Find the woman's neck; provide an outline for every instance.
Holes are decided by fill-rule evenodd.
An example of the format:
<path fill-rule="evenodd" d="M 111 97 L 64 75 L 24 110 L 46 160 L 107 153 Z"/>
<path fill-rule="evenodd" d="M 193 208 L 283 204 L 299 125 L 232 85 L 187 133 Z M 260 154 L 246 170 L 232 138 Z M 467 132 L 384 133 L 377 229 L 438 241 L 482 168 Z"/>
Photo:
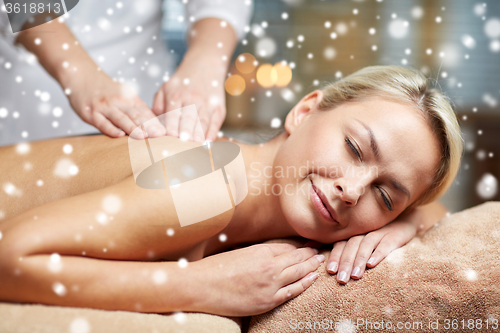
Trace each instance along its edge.
<path fill-rule="evenodd" d="M 277 152 L 289 135 L 285 132 L 265 143 L 253 145 L 232 140 L 240 146 L 245 164 L 247 176 L 248 194 L 244 200 L 236 206 L 234 214 L 228 226 L 221 232 L 227 235 L 227 247 L 243 243 L 252 243 L 264 241 L 269 239 L 289 237 L 298 235 L 294 229 L 289 225 L 282 213 L 278 195 L 272 194 L 272 186 L 275 180 L 271 175 L 275 174 L 273 168 L 273 162 Z M 226 137 L 219 141 L 230 141 Z"/>

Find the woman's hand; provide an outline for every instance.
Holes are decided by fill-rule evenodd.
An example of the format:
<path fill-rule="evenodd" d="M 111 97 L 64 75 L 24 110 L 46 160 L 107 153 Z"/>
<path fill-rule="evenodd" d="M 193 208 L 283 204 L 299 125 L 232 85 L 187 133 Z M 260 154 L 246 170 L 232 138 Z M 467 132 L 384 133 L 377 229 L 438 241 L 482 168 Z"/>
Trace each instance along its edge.
<path fill-rule="evenodd" d="M 92 71 L 82 78 L 79 82 L 75 81 L 72 86 L 72 92 L 68 97 L 71 105 L 80 118 L 91 125 L 93 125 L 103 133 L 111 137 L 120 137 L 126 134 L 131 134 L 134 129 L 151 119 L 143 128 L 142 137 L 136 138 L 141 140 L 144 136 L 151 137 L 157 137 L 165 135 L 166 131 L 164 126 L 157 120 L 155 115 L 130 86 L 113 81 L 111 78 L 101 71 Z"/>
<path fill-rule="evenodd" d="M 373 268 L 385 258 L 389 253 L 405 244 L 413 238 L 417 232 L 416 224 L 406 221 L 394 221 L 379 229 L 364 235 L 353 236 L 349 240 L 336 242 L 334 245 L 328 260 L 327 271 L 332 274 L 337 273 L 337 281 L 343 284 L 347 283 L 351 277 L 355 279 L 360 279 L 365 271 L 365 267 Z"/>
<path fill-rule="evenodd" d="M 197 304 L 193 304 L 193 310 L 227 316 L 247 316 L 260 314 L 270 310 L 301 293 L 310 286 L 318 275 L 315 271 L 324 259 L 324 255 L 316 255 L 316 251 L 311 248 L 298 248 L 289 244 L 259 244 L 210 256 L 190 264 L 189 269 L 202 278 L 198 280 L 200 285 L 189 288 L 199 294 L 197 298 Z"/>

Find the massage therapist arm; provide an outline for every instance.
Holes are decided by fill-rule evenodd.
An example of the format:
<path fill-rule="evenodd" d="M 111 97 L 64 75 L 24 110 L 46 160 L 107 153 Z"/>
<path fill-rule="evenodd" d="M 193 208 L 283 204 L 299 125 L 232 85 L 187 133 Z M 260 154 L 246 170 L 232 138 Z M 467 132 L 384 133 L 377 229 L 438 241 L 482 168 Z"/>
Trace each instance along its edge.
<path fill-rule="evenodd" d="M 72 107 L 82 120 L 94 126 L 109 137 L 120 137 L 130 133 L 139 125 L 148 120 L 157 117 L 150 109 L 135 93 L 130 87 L 115 81 L 102 71 L 78 41 L 66 25 L 58 20 L 55 20 L 20 32 L 16 41 L 21 44 L 30 52 L 36 55 L 39 62 L 43 67 L 59 84 L 66 93 Z M 150 137 L 165 135 L 165 128 L 158 122 L 154 122 L 154 124 L 146 129 Z"/>
<path fill-rule="evenodd" d="M 405 214 L 399 216 L 394 221 L 379 229 L 364 235 L 353 236 L 348 240 L 335 242 L 327 264 L 327 271 L 333 274 L 337 272 L 337 280 L 341 283 L 347 283 L 351 277 L 355 279 L 361 278 L 365 270 L 365 267 L 373 268 L 377 265 L 394 250 L 404 245 L 417 235 L 422 235 L 441 219 L 445 217 L 448 211 L 440 202 L 435 201 L 426 205 L 416 207 Z"/>

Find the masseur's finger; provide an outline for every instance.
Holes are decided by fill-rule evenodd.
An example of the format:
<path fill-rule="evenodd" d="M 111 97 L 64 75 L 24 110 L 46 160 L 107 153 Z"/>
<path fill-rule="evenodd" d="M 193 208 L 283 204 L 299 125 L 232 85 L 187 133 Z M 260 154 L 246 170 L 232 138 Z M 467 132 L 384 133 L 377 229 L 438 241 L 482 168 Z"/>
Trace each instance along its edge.
<path fill-rule="evenodd" d="M 359 246 L 364 236 L 354 236 L 349 239 L 346 244 L 342 253 L 339 265 L 337 276 L 337 281 L 344 284 L 349 281 L 354 262 Z"/>
<path fill-rule="evenodd" d="M 111 137 L 120 137 L 124 135 L 125 135 L 125 133 L 112 124 L 106 117 L 99 112 L 94 112 L 92 115 L 93 121 L 93 125 L 103 133 Z"/>
<path fill-rule="evenodd" d="M 347 241 L 339 241 L 334 243 L 333 248 L 330 254 L 327 265 L 327 271 L 332 274 L 333 274 L 337 273 L 338 267 L 342 253 L 346 244 L 347 244 Z"/>
<path fill-rule="evenodd" d="M 157 137 L 165 135 L 166 131 L 165 129 L 156 117 L 156 116 L 150 109 L 145 106 L 139 107 L 129 107 L 123 106 L 119 108 L 138 126 L 144 124 L 144 130 L 148 133 L 148 137 Z"/>
<path fill-rule="evenodd" d="M 210 141 L 215 141 L 215 140 L 224 120 L 224 112 L 222 108 L 223 107 L 219 105 L 214 108 L 214 110 L 212 114 L 208 128 L 206 132 L 206 139 Z"/>
<path fill-rule="evenodd" d="M 361 278 L 366 268 L 367 262 L 375 248 L 379 243 L 381 238 L 382 237 L 375 233 L 368 233 L 362 240 L 359 246 L 356 256 L 353 270 L 350 276 L 356 279 Z"/>
<path fill-rule="evenodd" d="M 172 96 L 165 96 L 165 102 L 164 100 L 165 110 L 165 119 L 166 135 L 177 137 L 179 137 L 180 132 L 179 131 L 179 123 L 181 116 L 181 109 L 180 109 L 182 105 L 180 100 Z"/>
<path fill-rule="evenodd" d="M 193 140 L 194 138 L 195 126 L 199 119 L 198 112 L 193 109 L 189 108 L 184 108 L 181 113 L 181 117 L 179 123 L 179 132 L 185 139 L 189 140 Z"/>
<path fill-rule="evenodd" d="M 392 240 L 387 236 L 389 235 L 385 235 L 381 240 L 373 253 L 367 263 L 368 267 L 372 268 L 376 266 L 381 260 L 389 255 L 389 253 L 398 248 L 401 246 L 396 240 Z"/>
<path fill-rule="evenodd" d="M 273 301 L 275 302 L 276 306 L 281 304 L 288 300 L 293 298 L 297 296 L 310 287 L 318 276 L 318 272 L 311 272 L 298 281 L 291 284 L 283 287 L 278 290 L 274 296 Z"/>
<path fill-rule="evenodd" d="M 105 108 L 101 113 L 117 127 L 121 129 L 125 132 L 130 135 L 137 126 L 127 115 L 114 106 L 109 106 L 111 107 Z"/>
<path fill-rule="evenodd" d="M 160 89 L 155 95 L 153 103 L 152 111 L 158 116 L 161 114 L 163 114 L 165 109 L 165 98 L 162 89 Z"/>

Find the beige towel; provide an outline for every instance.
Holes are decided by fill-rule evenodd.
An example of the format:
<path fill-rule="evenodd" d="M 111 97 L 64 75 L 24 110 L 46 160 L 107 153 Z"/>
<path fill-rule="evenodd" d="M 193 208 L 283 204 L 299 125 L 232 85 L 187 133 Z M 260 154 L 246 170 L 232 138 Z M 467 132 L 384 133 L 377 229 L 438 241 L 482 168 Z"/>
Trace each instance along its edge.
<path fill-rule="evenodd" d="M 326 261 L 318 268 L 319 276 L 312 286 L 300 295 L 267 313 L 251 318 L 249 333 L 320 332 L 500 332 L 500 202 L 489 202 L 444 218 L 421 238 L 415 238 L 403 247 L 394 251 L 375 268 L 367 270 L 361 280 L 352 280 L 346 285 L 340 285 L 325 269 Z M 327 259 L 330 251 L 322 251 Z"/>
<path fill-rule="evenodd" d="M 208 314 L 197 313 L 165 314 L 149 314 L 120 311 L 109 311 L 84 308 L 61 307 L 57 306 L 16 304 L 8 303 L 0 303 L 0 333 L 7 333 L 142 333 L 211 333 L 215 332 L 226 333 L 240 333 L 241 319 L 224 317 Z"/>

